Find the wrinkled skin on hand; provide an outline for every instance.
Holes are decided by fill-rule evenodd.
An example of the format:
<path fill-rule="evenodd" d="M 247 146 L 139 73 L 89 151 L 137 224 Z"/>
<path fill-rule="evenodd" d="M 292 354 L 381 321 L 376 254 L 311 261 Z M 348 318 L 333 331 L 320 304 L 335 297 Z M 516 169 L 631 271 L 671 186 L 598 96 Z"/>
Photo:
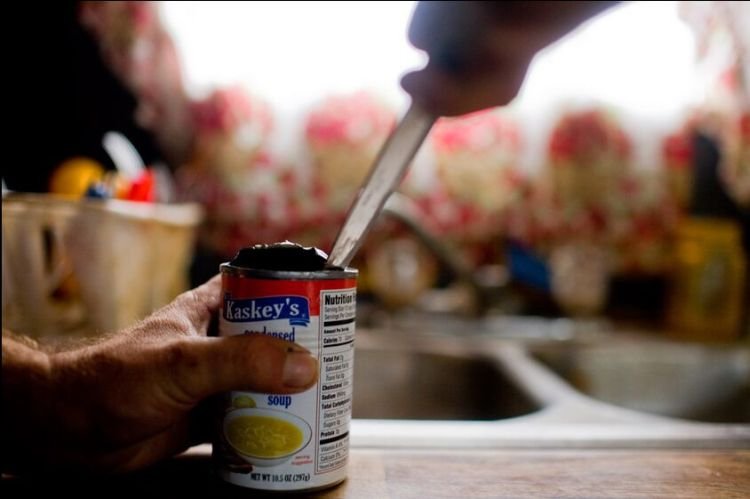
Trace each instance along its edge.
<path fill-rule="evenodd" d="M 404 89 L 424 108 L 439 116 L 455 116 L 490 107 L 508 104 L 517 94 L 522 84 L 531 61 L 538 51 L 557 40 L 586 20 L 618 2 L 571 1 L 567 2 L 541 1 L 530 2 L 449 1 L 445 2 L 419 2 L 409 27 L 409 39 L 414 46 L 425 51 L 429 57 L 428 64 L 422 69 L 405 75 L 401 82 Z"/>
<path fill-rule="evenodd" d="M 204 441 L 211 422 L 196 410 L 200 402 L 214 394 L 230 390 L 248 390 L 271 393 L 294 393 L 308 389 L 317 381 L 317 361 L 298 345 L 262 335 L 251 335 L 220 338 L 207 336 L 209 326 L 220 305 L 220 280 L 218 276 L 205 284 L 181 295 L 173 302 L 132 327 L 91 345 L 62 352 L 48 353 L 3 334 L 3 424 L 4 470 L 38 471 L 43 470 L 97 472 L 122 472 L 144 467 L 186 449 L 190 445 Z"/>

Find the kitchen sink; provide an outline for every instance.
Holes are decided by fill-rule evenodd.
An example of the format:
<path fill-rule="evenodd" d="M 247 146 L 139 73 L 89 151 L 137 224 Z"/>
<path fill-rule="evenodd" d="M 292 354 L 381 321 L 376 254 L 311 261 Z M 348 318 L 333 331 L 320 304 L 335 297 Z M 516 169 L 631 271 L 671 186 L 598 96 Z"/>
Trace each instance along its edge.
<path fill-rule="evenodd" d="M 593 398 L 622 407 L 669 417 L 708 422 L 735 423 L 750 423 L 750 348 L 715 346 L 644 340 L 635 342 L 631 340 L 619 341 L 615 338 L 609 344 L 581 344 L 560 342 L 531 348 L 532 355 L 581 392 Z"/>
<path fill-rule="evenodd" d="M 530 413 L 539 409 L 504 373 L 496 360 L 465 352 L 431 351 L 427 349 L 403 349 L 378 347 L 357 348 L 355 356 L 353 414 L 354 418 L 440 420 L 498 420 Z"/>
<path fill-rule="evenodd" d="M 738 344 L 722 346 L 671 341 L 661 336 L 621 328 L 602 321 L 493 316 L 476 318 L 413 316 L 397 316 L 358 327 L 354 365 L 353 443 L 374 446 L 476 446 L 554 447 L 709 448 L 746 448 L 750 446 L 750 346 Z"/>

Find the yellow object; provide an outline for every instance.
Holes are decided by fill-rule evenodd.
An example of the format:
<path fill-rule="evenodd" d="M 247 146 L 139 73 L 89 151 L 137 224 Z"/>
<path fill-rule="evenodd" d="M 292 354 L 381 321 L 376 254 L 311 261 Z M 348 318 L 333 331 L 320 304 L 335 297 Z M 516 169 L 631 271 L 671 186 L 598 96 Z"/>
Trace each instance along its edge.
<path fill-rule="evenodd" d="M 290 454 L 300 448 L 303 442 L 303 431 L 293 424 L 273 417 L 263 416 L 240 416 L 229 422 L 226 431 L 226 436 L 230 444 L 241 453 L 251 456 L 266 458 L 275 458 Z"/>
<path fill-rule="evenodd" d="M 256 402 L 249 396 L 244 395 L 236 397 L 232 400 L 232 406 L 235 408 L 256 408 Z"/>
<path fill-rule="evenodd" d="M 685 221 L 679 230 L 675 247 L 672 289 L 668 318 L 673 334 L 686 339 L 705 341 L 725 341 L 737 339 L 741 334 L 741 323 L 750 298 L 744 296 L 747 262 L 741 245 L 739 225 L 729 220 L 709 218 L 692 218 Z"/>
<path fill-rule="evenodd" d="M 104 175 L 105 169 L 100 163 L 92 159 L 83 157 L 77 157 L 67 160 L 57 167 L 51 178 L 49 188 L 50 192 L 76 198 L 83 197 L 89 187 L 93 184 L 102 180 Z"/>

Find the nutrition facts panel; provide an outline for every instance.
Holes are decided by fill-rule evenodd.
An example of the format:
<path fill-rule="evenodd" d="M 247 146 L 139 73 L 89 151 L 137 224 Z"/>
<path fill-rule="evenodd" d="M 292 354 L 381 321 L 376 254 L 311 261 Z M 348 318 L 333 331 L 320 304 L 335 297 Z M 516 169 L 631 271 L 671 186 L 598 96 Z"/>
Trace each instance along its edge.
<path fill-rule="evenodd" d="M 317 447 L 316 472 L 323 473 L 339 468 L 347 463 L 349 427 L 352 403 L 353 352 L 355 327 L 356 299 L 356 289 L 321 291 L 320 328 L 320 375 L 318 385 L 318 398 L 320 405 L 317 433 Z"/>

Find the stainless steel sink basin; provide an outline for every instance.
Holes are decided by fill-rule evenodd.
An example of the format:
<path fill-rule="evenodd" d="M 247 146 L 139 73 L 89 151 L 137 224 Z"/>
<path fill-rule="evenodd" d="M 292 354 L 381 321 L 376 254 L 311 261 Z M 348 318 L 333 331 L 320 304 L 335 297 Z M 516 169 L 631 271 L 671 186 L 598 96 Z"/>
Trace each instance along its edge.
<path fill-rule="evenodd" d="M 748 448 L 750 444 L 750 345 L 734 345 L 721 347 L 668 341 L 661 336 L 614 327 L 606 322 L 496 316 L 473 319 L 412 315 L 378 320 L 358 329 L 356 342 L 352 444 L 371 446 L 454 447 L 491 448 L 500 447 L 601 448 Z"/>
<path fill-rule="evenodd" d="M 622 407 L 669 417 L 708 422 L 737 423 L 750 423 L 750 348 L 691 344 L 644 340 L 634 342 L 630 340 L 619 341 L 615 338 L 605 344 L 583 344 L 560 342 L 532 347 L 532 355 L 584 394 L 599 400 Z"/>
<path fill-rule="evenodd" d="M 604 403 L 612 409 L 623 408 L 637 414 L 663 416 L 676 420 L 712 423 L 750 424 L 750 346 L 740 344 L 719 346 L 671 341 L 658 336 L 619 329 L 603 321 L 578 321 L 520 317 L 490 316 L 477 319 L 413 314 L 380 319 L 381 327 L 364 327 L 365 341 L 356 340 L 354 418 L 442 420 L 500 420 L 549 411 L 551 407 L 572 401 L 600 409 Z"/>
<path fill-rule="evenodd" d="M 417 348 L 390 348 L 383 346 L 365 346 L 356 350 L 354 365 L 354 386 L 353 417 L 373 419 L 455 420 L 498 420 L 530 413 L 539 409 L 502 371 L 496 360 L 467 352 L 439 350 L 424 344 Z"/>

